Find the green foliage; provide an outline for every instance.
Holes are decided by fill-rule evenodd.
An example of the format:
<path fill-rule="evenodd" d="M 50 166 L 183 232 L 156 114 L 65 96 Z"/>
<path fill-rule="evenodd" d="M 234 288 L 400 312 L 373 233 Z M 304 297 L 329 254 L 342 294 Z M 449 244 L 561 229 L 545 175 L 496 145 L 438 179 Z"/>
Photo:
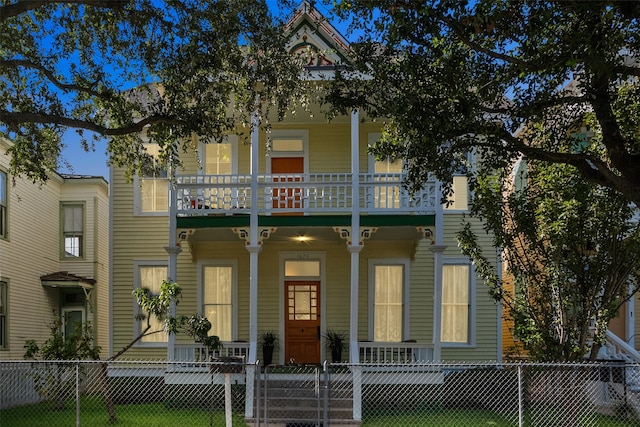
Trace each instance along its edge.
<path fill-rule="evenodd" d="M 25 350 L 24 359 L 64 360 L 99 359 L 100 347 L 95 344 L 92 325 L 88 322 L 83 324 L 78 324 L 74 325 L 74 334 L 64 337 L 64 325 L 61 319 L 54 314 L 54 318 L 49 325 L 50 331 L 50 337 L 40 346 L 32 339 L 26 341 L 24 346 Z"/>
<path fill-rule="evenodd" d="M 26 341 L 24 359 L 32 359 L 57 360 L 62 362 L 53 364 L 35 364 L 31 374 L 36 391 L 46 400 L 55 404 L 55 410 L 64 410 L 66 400 L 72 395 L 75 385 L 77 372 L 75 365 L 68 361 L 84 359 L 99 359 L 100 347 L 95 345 L 92 328 L 89 323 L 74 325 L 74 332 L 69 336 L 64 337 L 64 324 L 54 311 L 54 318 L 50 324 L 50 337 L 40 346 L 32 339 Z"/>
<path fill-rule="evenodd" d="M 376 154 L 405 158 L 409 169 L 409 183 L 416 189 L 434 173 L 449 186 L 453 174 L 465 167 L 465 154 L 474 150 L 481 150 L 484 162 L 497 169 L 503 167 L 522 154 L 530 159 L 572 165 L 586 180 L 615 190 L 640 206 L 640 64 L 637 60 L 640 55 L 640 3 L 591 1 L 565 2 L 544 2 L 481 0 L 476 1 L 374 2 L 367 0 L 352 0 L 338 3 L 337 13 L 352 23 L 352 29 L 362 32 L 359 42 L 352 45 L 355 63 L 338 71 L 326 100 L 343 113 L 356 106 L 370 116 L 387 118 L 385 136 L 372 150 Z M 575 135 L 590 117 L 587 131 L 595 134 L 598 143 L 577 151 Z"/>
<path fill-rule="evenodd" d="M 94 0 L 79 2 L 3 2 L 0 6 L 0 52 L 0 135 L 13 141 L 11 167 L 14 174 L 21 174 L 36 180 L 45 180 L 47 173 L 57 169 L 63 134 L 69 129 L 76 129 L 84 149 L 93 149 L 98 141 L 108 137 L 108 150 L 112 164 L 128 168 L 129 174 L 142 171 L 149 159 L 142 145 L 141 132 L 162 147 L 162 168 L 179 163 L 180 148 L 190 148 L 192 134 L 200 135 L 208 142 L 221 141 L 225 134 L 237 132 L 246 135 L 254 111 L 259 111 L 262 125 L 283 117 L 291 106 L 305 99 L 305 88 L 301 83 L 301 59 L 288 55 L 283 19 L 271 13 L 266 0 L 214 1 Z M 285 1 L 277 5 L 286 16 L 293 8 Z"/>
<path fill-rule="evenodd" d="M 189 317 L 183 316 L 180 321 L 181 328 L 191 337 L 197 342 L 202 343 L 210 352 L 221 349 L 223 345 L 218 336 L 214 335 L 209 335 L 209 332 L 212 326 L 210 321 L 206 317 L 199 315 L 193 315 Z"/>
<path fill-rule="evenodd" d="M 182 292 L 180 285 L 167 280 L 163 280 L 159 291 L 156 295 L 146 288 L 138 288 L 132 291 L 138 305 L 143 311 L 137 315 L 137 320 L 147 320 L 147 328 L 143 332 L 148 332 L 153 333 L 158 331 L 149 331 L 150 325 L 149 320 L 152 316 L 164 323 L 164 331 L 168 333 L 177 333 L 178 327 L 175 317 L 171 316 L 171 309 L 173 304 L 177 304 Z"/>
<path fill-rule="evenodd" d="M 514 188 L 512 171 L 508 169 L 488 178 L 488 171 L 480 170 L 471 214 L 482 219 L 487 232 L 494 236 L 494 244 L 504 250 L 503 257 L 508 272 L 513 279 L 515 291 L 508 291 L 495 268 L 481 252 L 476 235 L 468 222 L 458 237 L 462 252 L 474 260 L 477 273 L 486 281 L 494 298 L 504 304 L 506 317 L 514 320 L 515 334 L 535 360 L 578 361 L 590 350 L 593 359 L 604 340 L 607 325 L 624 301 L 630 300 L 640 287 L 640 226 L 632 221 L 634 211 L 625 198 L 609 188 L 593 185 L 580 178 L 572 167 L 531 161 L 528 165 L 526 187 Z M 589 329 L 595 324 L 595 333 Z"/>
<path fill-rule="evenodd" d="M 327 330 L 326 334 L 324 335 L 326 347 L 331 350 L 344 350 L 346 347 L 346 341 L 347 337 L 345 333 L 341 331 L 333 330 Z"/>
<path fill-rule="evenodd" d="M 278 337 L 276 333 L 273 331 L 266 331 L 261 334 L 260 342 L 261 346 L 266 347 L 274 347 L 276 346 L 278 341 Z"/>

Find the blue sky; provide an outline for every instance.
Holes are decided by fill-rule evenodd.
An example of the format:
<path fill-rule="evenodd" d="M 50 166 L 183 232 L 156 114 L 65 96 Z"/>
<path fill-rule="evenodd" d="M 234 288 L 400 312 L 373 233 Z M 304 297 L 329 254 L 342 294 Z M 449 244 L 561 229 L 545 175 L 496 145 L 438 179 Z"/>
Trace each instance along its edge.
<path fill-rule="evenodd" d="M 107 141 L 105 139 L 96 144 L 94 151 L 85 152 L 79 141 L 79 138 L 73 130 L 68 130 L 63 137 L 64 148 L 60 160 L 60 166 L 57 172 L 81 175 L 103 176 L 107 181 L 109 177 L 109 168 L 107 164 L 108 157 L 106 153 Z"/>

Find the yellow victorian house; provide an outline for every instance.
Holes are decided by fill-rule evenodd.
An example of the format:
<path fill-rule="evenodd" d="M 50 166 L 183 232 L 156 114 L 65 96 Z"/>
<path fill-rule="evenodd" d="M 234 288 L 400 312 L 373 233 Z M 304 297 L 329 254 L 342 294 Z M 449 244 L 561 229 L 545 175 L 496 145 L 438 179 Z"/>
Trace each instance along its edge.
<path fill-rule="evenodd" d="M 182 155 L 183 166 L 171 176 L 135 176 L 131 182 L 117 166 L 111 169 L 112 234 L 111 238 L 112 296 L 111 348 L 114 353 L 128 344 L 142 330 L 131 290 L 141 286 L 155 291 L 167 277 L 182 286 L 182 298 L 176 308 L 176 315 L 202 314 L 212 322 L 212 333 L 222 339 L 224 354 L 244 356 L 249 364 L 263 359 L 260 336 L 269 330 L 279 337 L 272 364 L 319 364 L 332 358 L 325 344 L 329 331 L 343 333 L 347 343 L 341 362 L 420 362 L 444 360 L 499 360 L 501 356 L 500 311 L 481 284 L 469 259 L 460 253 L 455 237 L 470 200 L 465 175 L 454 180 L 454 202 L 446 207 L 441 203 L 440 183 L 432 179 L 419 191 L 411 193 L 402 185 L 405 178 L 404 160 L 377 160 L 368 153 L 368 147 L 380 137 L 381 123 L 354 111 L 327 122 L 322 114 L 302 115 L 272 124 L 269 133 L 252 126 L 249 144 L 230 134 L 222 144 L 205 144 L 193 136 L 198 155 Z M 289 22 L 291 54 L 302 48 L 325 53 L 308 68 L 312 79 L 330 79 L 336 66 L 349 58 L 349 43 L 306 2 Z M 128 358 L 188 361 L 202 360 L 207 350 L 184 334 L 155 333 L 145 337 L 126 353 Z M 157 152 L 157 146 L 147 144 L 148 153 Z M 491 239 L 487 236 L 485 243 L 490 251 Z"/>

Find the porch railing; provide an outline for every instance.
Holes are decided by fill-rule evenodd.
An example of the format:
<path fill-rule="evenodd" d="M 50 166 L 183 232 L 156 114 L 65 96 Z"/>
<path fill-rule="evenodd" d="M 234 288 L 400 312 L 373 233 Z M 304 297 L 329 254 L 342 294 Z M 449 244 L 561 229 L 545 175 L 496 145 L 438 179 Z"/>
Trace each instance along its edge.
<path fill-rule="evenodd" d="M 191 344 L 176 344 L 174 350 L 175 362 L 183 362 L 187 366 L 191 366 L 195 367 L 200 362 L 209 362 L 214 357 L 242 357 L 246 360 L 249 349 L 249 343 L 245 342 L 223 342 L 223 346 L 221 349 L 211 352 L 205 347 L 197 343 Z"/>
<path fill-rule="evenodd" d="M 422 190 L 411 194 L 403 185 L 405 174 L 379 174 L 367 173 L 359 175 L 360 185 L 359 194 L 354 195 L 350 173 L 316 173 L 300 175 L 261 175 L 257 177 L 258 189 L 258 214 L 283 213 L 350 213 L 356 202 L 363 213 L 406 214 L 434 214 L 437 200 L 435 182 L 429 181 Z M 183 216 L 248 214 L 251 210 L 251 175 L 185 175 L 176 177 L 176 203 L 178 214 Z"/>
<path fill-rule="evenodd" d="M 420 343 L 414 342 L 400 342 L 396 343 L 382 342 L 358 342 L 360 363 L 422 363 L 434 361 L 434 348 L 433 344 Z"/>

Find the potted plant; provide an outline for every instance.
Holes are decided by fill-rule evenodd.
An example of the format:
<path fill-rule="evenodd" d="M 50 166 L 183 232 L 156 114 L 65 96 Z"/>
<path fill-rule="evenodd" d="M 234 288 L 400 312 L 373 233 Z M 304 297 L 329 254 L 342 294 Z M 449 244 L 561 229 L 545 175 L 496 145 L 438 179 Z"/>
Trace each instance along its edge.
<path fill-rule="evenodd" d="M 324 335 L 325 339 L 325 345 L 331 352 L 332 363 L 340 363 L 342 360 L 342 352 L 346 346 L 346 335 L 344 332 L 333 330 L 328 330 L 326 334 Z"/>
<path fill-rule="evenodd" d="M 278 340 L 277 334 L 272 331 L 266 331 L 262 333 L 260 342 L 261 342 L 263 353 L 263 358 L 264 366 L 269 366 L 272 362 L 273 352 Z"/>

